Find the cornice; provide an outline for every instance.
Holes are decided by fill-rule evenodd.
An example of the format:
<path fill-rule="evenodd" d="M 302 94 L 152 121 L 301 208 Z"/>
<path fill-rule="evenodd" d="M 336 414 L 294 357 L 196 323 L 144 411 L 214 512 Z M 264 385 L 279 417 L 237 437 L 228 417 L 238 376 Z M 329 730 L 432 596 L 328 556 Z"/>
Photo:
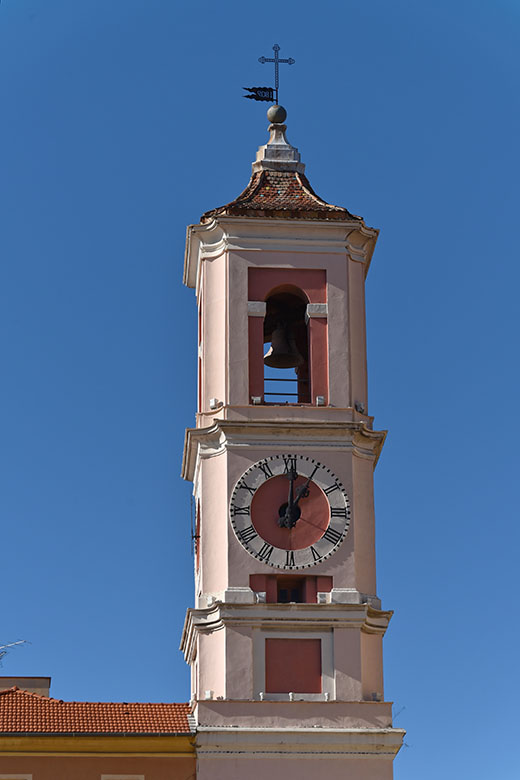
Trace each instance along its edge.
<path fill-rule="evenodd" d="M 188 287 L 197 288 L 201 261 L 207 258 L 215 258 L 228 251 L 262 251 L 330 253 L 348 256 L 353 260 L 364 264 L 366 276 L 375 247 L 379 231 L 366 225 L 358 219 L 335 220 L 305 219 L 292 220 L 271 218 L 226 217 L 217 217 L 206 223 L 189 225 L 187 229 L 183 281 Z"/>
<path fill-rule="evenodd" d="M 359 457 L 363 457 L 372 460 L 375 467 L 386 436 L 386 431 L 374 431 L 363 422 L 344 421 L 294 420 L 275 421 L 255 420 L 246 421 L 214 418 L 213 424 L 203 428 L 186 428 L 182 467 L 182 478 L 193 481 L 198 460 L 202 457 L 211 457 L 221 454 L 229 449 L 244 448 L 268 444 L 273 448 L 279 449 L 313 447 L 318 448 L 347 449 Z M 223 408 L 219 413 L 226 413 Z"/>
<path fill-rule="evenodd" d="M 401 747 L 405 733 L 404 729 L 386 728 L 349 728 L 341 729 L 319 728 L 227 728 L 199 727 L 197 731 L 196 746 L 198 759 L 227 755 L 230 759 L 234 755 L 248 755 L 266 758 L 291 759 L 289 758 L 333 757 L 380 758 L 393 759 Z"/>
<path fill-rule="evenodd" d="M 193 662 L 196 650 L 196 638 L 198 633 L 209 633 L 229 627 L 237 627 L 260 628 L 266 630 L 323 630 L 341 628 L 357 629 L 365 633 L 383 636 L 393 615 L 393 611 L 378 610 L 368 604 L 228 604 L 217 601 L 212 606 L 205 608 L 189 608 L 186 615 L 180 647 L 188 664 Z"/>

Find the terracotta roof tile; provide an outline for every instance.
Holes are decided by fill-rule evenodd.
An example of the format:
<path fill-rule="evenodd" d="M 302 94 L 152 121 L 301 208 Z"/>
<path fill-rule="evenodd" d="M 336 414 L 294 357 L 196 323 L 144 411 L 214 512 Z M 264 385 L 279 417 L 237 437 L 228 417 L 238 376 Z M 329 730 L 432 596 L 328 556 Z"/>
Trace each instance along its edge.
<path fill-rule="evenodd" d="M 360 217 L 351 214 L 347 209 L 329 204 L 317 196 L 304 174 L 298 172 L 262 170 L 253 174 L 247 187 L 236 199 L 221 207 L 206 212 L 201 218 L 201 222 L 206 222 L 218 215 L 258 217 L 340 220 L 352 219 L 362 221 Z"/>
<path fill-rule="evenodd" d="M 0 733 L 85 734 L 191 734 L 188 718 L 190 711 L 189 705 L 185 703 L 123 703 L 67 702 L 38 695 L 14 687 L 0 692 Z"/>

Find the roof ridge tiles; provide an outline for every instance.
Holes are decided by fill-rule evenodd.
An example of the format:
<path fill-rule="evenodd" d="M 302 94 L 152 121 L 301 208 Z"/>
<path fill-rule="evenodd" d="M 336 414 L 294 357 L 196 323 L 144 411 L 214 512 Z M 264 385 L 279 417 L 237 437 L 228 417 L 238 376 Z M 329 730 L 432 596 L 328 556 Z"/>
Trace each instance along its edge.
<path fill-rule="evenodd" d="M 38 699 L 42 699 L 46 701 L 55 700 L 51 697 L 21 688 L 15 685 L 12 687 L 0 690 L 0 696 L 12 693 L 19 693 L 23 695 L 28 697 L 32 697 Z"/>

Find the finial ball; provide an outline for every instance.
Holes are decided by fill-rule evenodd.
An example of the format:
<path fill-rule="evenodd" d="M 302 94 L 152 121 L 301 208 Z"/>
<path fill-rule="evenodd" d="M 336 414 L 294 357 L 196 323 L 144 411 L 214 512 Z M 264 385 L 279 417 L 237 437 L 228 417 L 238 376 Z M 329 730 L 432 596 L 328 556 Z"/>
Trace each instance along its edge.
<path fill-rule="evenodd" d="M 278 124 L 282 124 L 285 120 L 287 116 L 286 110 L 282 106 L 274 105 L 269 108 L 267 112 L 267 116 L 268 120 L 272 123 Z"/>

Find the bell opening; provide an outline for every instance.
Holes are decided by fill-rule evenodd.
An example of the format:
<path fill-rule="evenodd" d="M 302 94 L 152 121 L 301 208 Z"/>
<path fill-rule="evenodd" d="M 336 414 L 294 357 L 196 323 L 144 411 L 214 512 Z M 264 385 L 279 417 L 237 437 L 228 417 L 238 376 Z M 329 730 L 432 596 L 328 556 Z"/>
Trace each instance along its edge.
<path fill-rule="evenodd" d="M 269 345 L 264 356 L 264 395 L 266 403 L 310 403 L 310 396 L 308 362 L 308 329 L 305 321 L 306 303 L 303 294 L 284 291 L 272 294 L 267 300 L 266 313 L 264 323 L 264 343 Z"/>

